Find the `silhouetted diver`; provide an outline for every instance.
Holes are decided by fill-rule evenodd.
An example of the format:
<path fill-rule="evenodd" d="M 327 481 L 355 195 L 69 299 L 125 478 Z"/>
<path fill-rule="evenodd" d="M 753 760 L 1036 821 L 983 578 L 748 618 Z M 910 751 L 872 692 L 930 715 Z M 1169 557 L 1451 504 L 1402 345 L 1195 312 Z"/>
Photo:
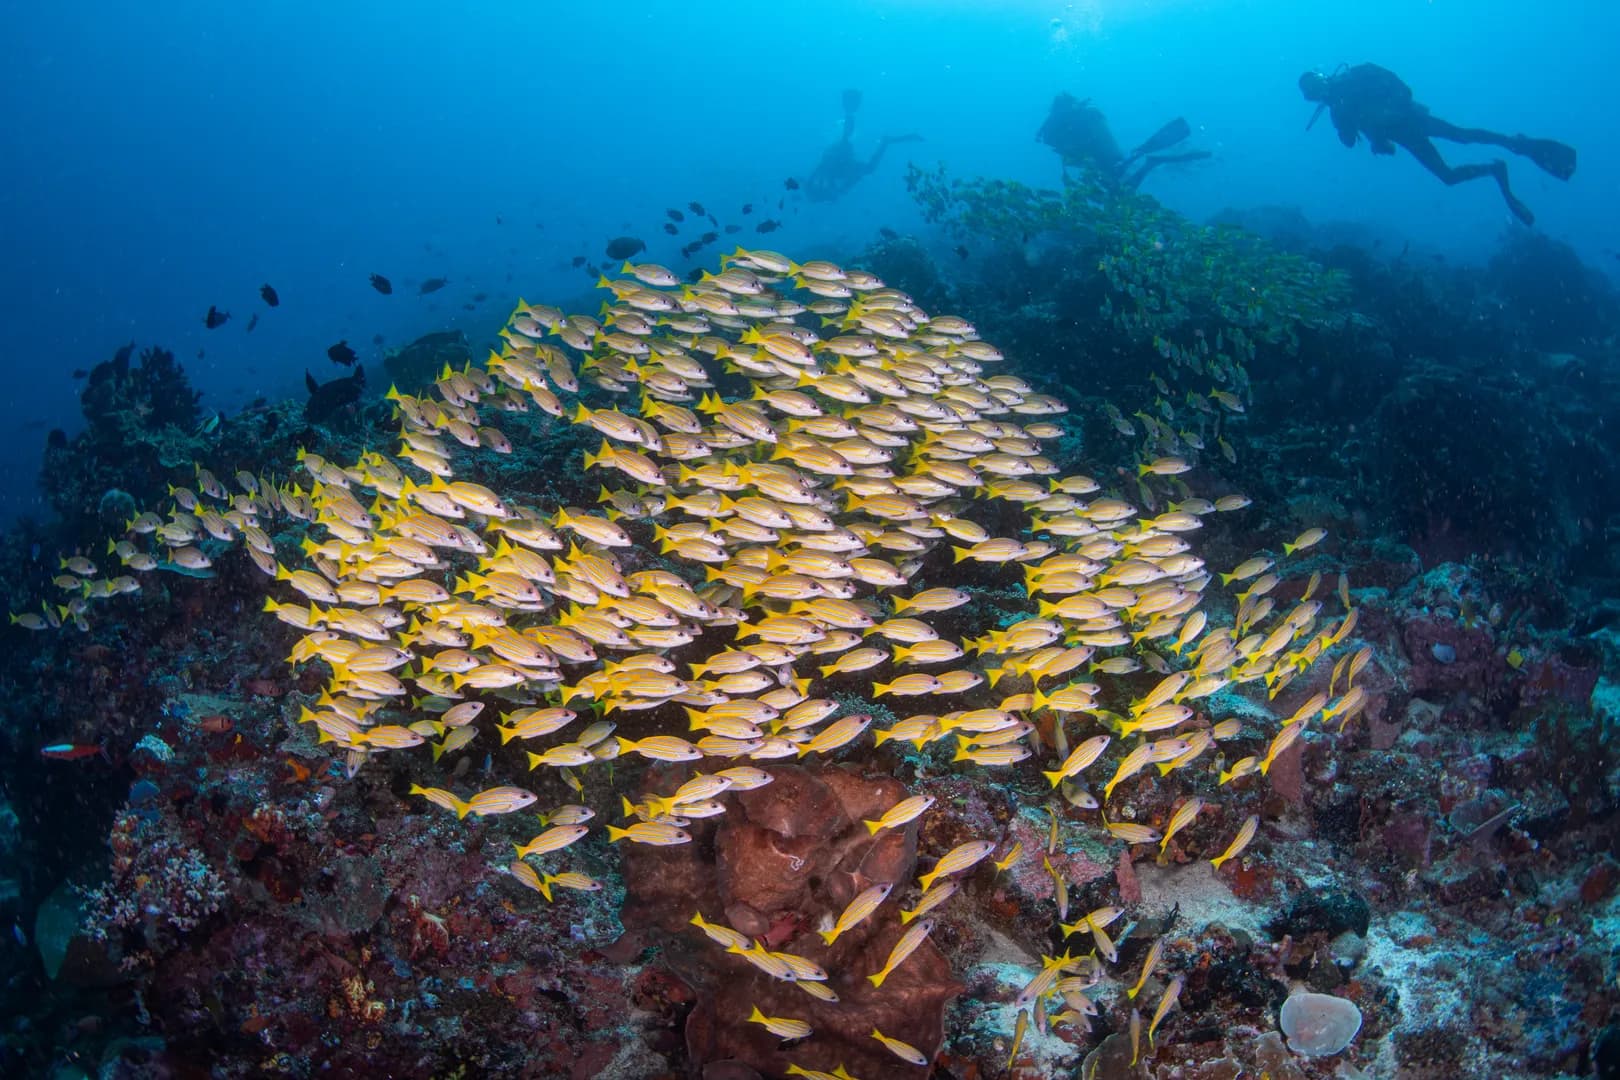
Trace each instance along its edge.
<path fill-rule="evenodd" d="M 1306 99 L 1320 104 L 1307 125 L 1307 131 L 1327 108 L 1343 146 L 1353 148 L 1364 134 L 1374 155 L 1393 155 L 1396 145 L 1404 148 L 1424 167 L 1449 186 L 1488 176 L 1495 180 L 1511 212 L 1526 225 L 1533 224 L 1535 215 L 1511 192 L 1505 161 L 1498 159 L 1486 163 L 1451 166 L 1445 162 L 1431 140 L 1436 138 L 1458 143 L 1496 145 L 1533 161 L 1539 168 L 1562 180 L 1568 180 L 1576 168 L 1576 151 L 1565 143 L 1519 135 L 1506 136 L 1484 129 L 1459 127 L 1432 115 L 1427 107 L 1415 101 L 1411 90 L 1395 73 L 1371 63 L 1340 70 L 1331 76 L 1309 71 L 1300 77 L 1299 86 Z"/>
<path fill-rule="evenodd" d="M 1109 183 L 1132 190 L 1138 188 L 1149 173 L 1161 165 L 1210 158 L 1210 152 L 1198 150 L 1172 154 L 1157 153 L 1183 143 L 1192 134 L 1188 122 L 1179 117 L 1164 125 L 1150 138 L 1127 155 L 1121 152 L 1102 113 L 1087 100 L 1083 101 L 1061 92 L 1054 100 L 1047 118 L 1037 133 L 1037 138 L 1058 152 L 1066 169 L 1070 167 L 1087 169 Z"/>
<path fill-rule="evenodd" d="M 890 145 L 921 141 L 921 135 L 884 136 L 870 159 L 863 162 L 856 157 L 852 141 L 856 113 L 863 99 L 859 90 L 848 89 L 843 92 L 844 123 L 842 137 L 828 148 L 804 185 L 807 196 L 814 202 L 833 201 L 843 196 L 863 178 L 875 170 Z"/>

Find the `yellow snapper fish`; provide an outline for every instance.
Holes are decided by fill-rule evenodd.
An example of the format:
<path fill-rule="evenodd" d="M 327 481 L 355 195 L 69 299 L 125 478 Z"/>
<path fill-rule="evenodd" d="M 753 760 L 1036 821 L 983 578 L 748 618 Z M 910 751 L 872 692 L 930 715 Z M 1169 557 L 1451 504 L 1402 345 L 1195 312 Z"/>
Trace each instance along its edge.
<path fill-rule="evenodd" d="M 874 1027 L 871 1033 L 871 1037 L 880 1043 L 897 1057 L 910 1064 L 918 1066 L 925 1066 L 929 1064 L 930 1059 L 918 1049 L 910 1044 L 883 1034 L 880 1029 Z"/>
<path fill-rule="evenodd" d="M 990 854 L 996 846 L 995 841 L 970 841 L 957 846 L 949 851 L 937 862 L 932 870 L 918 877 L 919 883 L 925 892 L 930 889 L 935 881 L 941 877 L 957 875 L 971 868 Z"/>
<path fill-rule="evenodd" d="M 767 1017 L 755 1004 L 748 1018 L 748 1022 L 761 1025 L 784 1042 L 807 1038 L 812 1034 L 813 1028 L 803 1020 L 785 1017 Z"/>
<path fill-rule="evenodd" d="M 608 826 L 609 843 L 689 843 L 680 821 L 722 812 L 725 793 L 771 783 L 763 761 L 850 748 L 872 720 L 863 713 L 832 719 L 835 696 L 796 673 L 810 665 L 870 696 L 928 696 L 941 715 L 902 718 L 876 737 L 925 743 L 955 733 L 959 760 L 1004 766 L 1049 746 L 1014 715 L 1041 708 L 1056 715 L 1050 784 L 1074 802 L 1097 802 L 1070 782 L 1110 750 L 1110 734 L 1069 749 L 1063 724 L 1089 715 L 1120 733 L 1169 731 L 1192 719 L 1191 701 L 1262 679 L 1274 693 L 1354 630 L 1356 615 L 1342 574 L 1338 629 L 1318 629 L 1320 603 L 1278 611 L 1273 558 L 1259 554 L 1217 578 L 1225 585 L 1249 583 L 1230 627 L 1213 627 L 1199 601 L 1216 577 L 1193 549 L 1201 515 L 1242 510 L 1247 496 L 1195 497 L 1180 478 L 1208 460 L 1189 451 L 1212 444 L 1234 459 L 1219 422 L 1245 405 L 1236 391 L 1186 387 L 1188 406 L 1172 405 L 1171 382 L 1204 369 L 1219 386 L 1242 386 L 1240 365 L 1165 340 L 1160 349 L 1175 371 L 1135 426 L 1110 406 L 1115 430 L 1145 436 L 1134 503 L 1044 458 L 1041 440 L 1063 437 L 1062 404 L 986 367 L 1004 359 L 965 319 L 927 313 L 867 272 L 739 248 L 718 271 L 686 285 L 662 265 L 625 263 L 598 318 L 520 302 L 486 365 L 445 370 L 421 398 L 390 392 L 400 436 L 349 465 L 301 452 L 298 481 L 237 473 L 235 497 L 198 462 L 193 488 L 173 488 L 169 514 L 136 514 L 108 551 L 131 569 L 206 569 L 235 543 L 308 606 L 266 601 L 269 612 L 317 638 L 294 652 L 332 675 L 312 721 L 360 767 L 379 750 L 410 750 L 432 735 L 435 757 L 475 737 L 486 700 L 513 702 L 498 726 L 502 743 L 550 736 L 578 718 L 566 705 L 647 719 L 628 739 L 600 720 L 574 741 L 526 753 L 530 766 L 551 765 L 576 793 L 595 777 L 622 781 L 626 758 L 685 763 L 722 755 L 728 768 L 690 778 L 668 797 L 644 794 L 638 820 Z M 465 455 L 513 450 L 491 417 L 532 406 L 590 429 L 603 440 L 585 461 L 608 477 L 599 509 L 530 506 L 466 479 Z M 996 845 L 978 840 L 949 850 L 928 873 L 875 988 L 928 937 L 934 912 Z M 1346 721 L 1366 705 L 1367 692 L 1352 681 L 1372 656 L 1364 649 L 1256 755 L 1221 773 L 1220 783 L 1266 769 L 1317 713 Z M 554 889 L 601 887 L 580 873 L 538 874 L 524 858 L 563 850 L 586 834 L 584 798 L 546 814 L 508 873 L 550 900 Z M 1023 585 L 1033 616 L 951 641 L 926 620 L 936 613 L 967 621 L 973 588 L 998 572 Z M 810 960 L 770 950 L 697 915 L 693 924 L 726 949 L 824 1002 L 837 999 Z M 1166 777 L 1242 727 L 1228 721 L 1128 751 L 1102 796 L 1155 762 Z M 447 789 L 412 785 L 411 794 L 463 816 L 510 813 L 535 801 L 524 788 L 494 787 L 465 799 Z M 1129 823 L 1106 824 L 1112 838 L 1161 847 L 1194 820 L 1204 800 L 1186 798 L 1161 834 Z M 876 912 L 893 888 L 882 883 L 854 897 L 822 937 L 829 944 Z M 864 823 L 872 836 L 919 819 L 933 799 L 913 795 Z M 288 521 L 304 523 L 306 570 L 281 566 L 275 538 Z M 1103 957 L 1117 954 L 1104 929 L 1120 914 L 1105 907 L 1064 928 L 1091 932 Z M 376 725 L 371 710 L 425 694 L 427 716 Z M 1153 689 L 1065 681 L 1084 664 L 1100 679 L 1157 671 Z M 809 1036 L 808 1024 L 754 1010 L 750 1018 L 784 1039 Z M 656 725 L 661 710 L 692 709 L 694 743 Z M 1013 688 L 997 710 L 963 696 L 987 680 Z M 1045 993 L 1018 1017 L 1013 1060 L 1031 1022 L 1045 1028 Z M 693 576 L 646 568 L 646 536 Z M 118 590 L 93 584 L 62 617 L 74 618 Z M 914 1066 L 929 1058 L 874 1028 L 871 1037 Z M 1315 548 L 1327 534 L 1312 528 L 1281 547 L 1285 557 Z M 1242 853 L 1258 827 L 1251 816 L 1214 867 Z M 685 681 L 661 654 L 689 645 L 695 654 Z M 1181 990 L 1175 981 L 1149 1024 L 1149 1044 Z M 63 575 L 100 582 L 95 563 L 78 555 Z M 597 409 L 567 398 L 583 387 L 620 403 Z M 940 585 L 937 566 L 949 546 L 962 579 Z M 54 627 L 58 611 L 12 615 L 22 626 Z M 1156 941 L 1129 997 L 1146 986 L 1161 952 Z M 1001 507 L 1030 517 L 994 534 Z M 1034 985 L 1062 987 L 1063 960 Z M 735 401 L 720 374 L 752 383 Z M 1077 984 L 1070 1013 L 1094 1012 Z"/>
<path fill-rule="evenodd" d="M 859 924 L 871 915 L 888 897 L 893 887 L 892 883 L 881 883 L 872 886 L 852 898 L 830 929 L 819 931 L 821 937 L 826 945 L 831 945 L 842 935 Z"/>
<path fill-rule="evenodd" d="M 879 819 L 863 821 L 871 834 L 875 834 L 881 830 L 899 827 L 917 818 L 934 804 L 935 800 L 933 796 L 916 795 L 906 798 L 889 809 Z"/>
<path fill-rule="evenodd" d="M 561 850 L 576 842 L 588 833 L 588 825 L 556 825 L 525 843 L 514 845 L 518 859 L 537 854 L 545 854 Z"/>
<path fill-rule="evenodd" d="M 901 911 L 901 923 L 905 925 L 929 913 L 955 895 L 960 889 L 960 883 L 956 881 L 948 881 L 925 891 L 914 908 Z"/>
<path fill-rule="evenodd" d="M 884 964 L 879 971 L 866 977 L 874 987 L 881 987 L 883 983 L 926 939 L 932 931 L 935 924 L 932 918 L 924 918 L 914 923 L 907 928 L 893 946 Z"/>
<path fill-rule="evenodd" d="M 1111 742 L 1110 735 L 1099 735 L 1087 740 L 1076 747 L 1056 770 L 1042 772 L 1055 789 L 1061 782 L 1077 775 L 1099 758 Z"/>
<path fill-rule="evenodd" d="M 1236 857 L 1243 852 L 1255 836 L 1259 821 L 1258 815 L 1250 815 L 1245 820 L 1228 846 L 1222 853 L 1211 860 L 1211 866 L 1218 871 L 1222 864 Z"/>

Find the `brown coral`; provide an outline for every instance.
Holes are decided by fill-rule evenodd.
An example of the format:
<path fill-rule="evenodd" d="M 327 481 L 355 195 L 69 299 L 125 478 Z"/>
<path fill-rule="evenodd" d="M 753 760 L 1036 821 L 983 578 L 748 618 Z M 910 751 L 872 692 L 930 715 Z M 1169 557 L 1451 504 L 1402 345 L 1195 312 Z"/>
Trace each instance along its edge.
<path fill-rule="evenodd" d="M 872 834 L 863 824 L 907 796 L 904 786 L 888 776 L 864 776 L 849 766 L 818 769 L 776 765 L 769 785 L 726 796 L 728 813 L 694 830 L 694 843 L 671 848 L 637 846 L 625 852 L 626 924 L 655 926 L 690 937 L 699 1000 L 686 1026 L 688 1049 L 696 1063 L 736 1060 L 767 1074 L 780 1074 L 790 1063 L 830 1070 L 841 1063 L 855 1075 L 896 1075 L 904 1066 L 870 1036 L 874 1027 L 932 1053 L 942 1043 L 944 1006 L 960 990 L 941 951 L 927 940 L 878 988 L 864 977 L 880 969 L 901 932 L 898 894 L 828 947 L 812 929 L 831 922 L 858 893 L 877 883 L 901 884 L 915 870 L 916 824 Z M 689 925 L 694 911 L 765 942 L 767 947 L 801 955 L 833 974 L 827 984 L 839 997 L 837 1004 L 821 1001 L 795 984 L 769 978 L 740 957 L 732 957 Z M 765 1028 L 744 1022 L 756 1005 L 767 1015 L 801 1018 L 815 1028 L 816 1038 L 786 1051 Z M 671 770 L 653 785 L 667 794 L 684 778 Z"/>

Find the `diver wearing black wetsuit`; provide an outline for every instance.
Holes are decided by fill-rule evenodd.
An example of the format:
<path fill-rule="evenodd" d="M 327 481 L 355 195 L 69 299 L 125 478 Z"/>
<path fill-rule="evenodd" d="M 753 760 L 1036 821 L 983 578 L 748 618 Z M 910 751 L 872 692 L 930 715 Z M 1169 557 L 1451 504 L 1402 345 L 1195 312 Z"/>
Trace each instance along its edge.
<path fill-rule="evenodd" d="M 1208 151 L 1195 150 L 1172 154 L 1156 153 L 1180 145 L 1191 136 L 1191 130 L 1186 120 L 1179 117 L 1166 124 L 1148 140 L 1128 154 L 1122 153 L 1103 114 L 1087 100 L 1080 100 L 1067 93 L 1060 93 L 1054 100 L 1048 115 L 1035 137 L 1059 153 L 1065 171 L 1074 168 L 1091 173 L 1111 185 L 1135 191 L 1152 170 L 1162 165 L 1203 160 L 1212 156 Z"/>
<path fill-rule="evenodd" d="M 1448 165 L 1431 140 L 1436 138 L 1458 143 L 1495 145 L 1527 158 L 1554 177 L 1567 181 L 1576 168 L 1576 150 L 1559 142 L 1520 135 L 1505 136 L 1485 129 L 1459 127 L 1432 115 L 1426 107 L 1415 101 L 1411 90 L 1395 73 L 1373 64 L 1362 64 L 1332 75 L 1307 71 L 1298 81 L 1305 99 L 1320 103 L 1307 128 L 1327 109 L 1344 147 L 1353 148 L 1364 134 L 1374 155 L 1391 155 L 1399 145 L 1448 186 L 1488 176 L 1495 180 L 1512 214 L 1527 225 L 1533 224 L 1534 215 L 1510 190 L 1506 163 L 1499 159 L 1480 164 Z"/>
<path fill-rule="evenodd" d="M 843 93 L 844 121 L 842 137 L 825 151 L 821 160 L 805 182 L 806 195 L 813 201 L 822 202 L 836 200 L 853 188 L 860 180 L 875 170 L 890 145 L 922 140 L 920 135 L 884 136 L 870 159 L 863 162 L 856 157 L 852 141 L 856 114 L 863 97 L 858 90 L 849 89 Z"/>

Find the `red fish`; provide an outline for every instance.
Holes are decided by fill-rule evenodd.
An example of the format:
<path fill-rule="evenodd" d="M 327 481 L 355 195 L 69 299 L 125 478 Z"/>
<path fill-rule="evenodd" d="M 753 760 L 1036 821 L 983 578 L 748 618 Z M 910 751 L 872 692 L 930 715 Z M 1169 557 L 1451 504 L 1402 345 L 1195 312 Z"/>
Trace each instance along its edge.
<path fill-rule="evenodd" d="M 42 757 L 49 759 L 74 761 L 103 754 L 103 748 L 99 745 L 63 743 L 50 745 L 42 748 L 40 752 Z"/>

